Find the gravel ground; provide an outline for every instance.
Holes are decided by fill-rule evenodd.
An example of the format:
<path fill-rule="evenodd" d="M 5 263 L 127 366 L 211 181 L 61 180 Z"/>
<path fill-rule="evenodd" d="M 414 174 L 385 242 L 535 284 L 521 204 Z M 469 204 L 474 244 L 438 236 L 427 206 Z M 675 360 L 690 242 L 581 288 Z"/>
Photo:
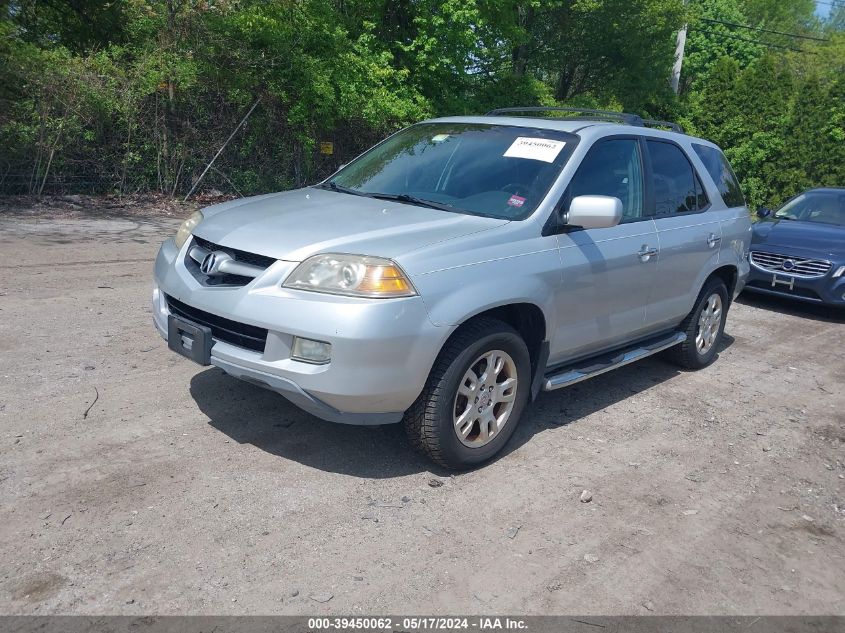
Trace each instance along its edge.
<path fill-rule="evenodd" d="M 194 364 L 168 351 L 152 326 L 149 305 L 152 261 L 159 243 L 175 229 L 177 216 L 112 212 L 26 213 L 5 205 L 0 217 L 0 614 L 315 614 L 326 613 L 845 614 L 845 317 L 769 299 L 742 298 L 729 313 L 726 342 L 715 365 L 691 374 L 653 358 L 541 398 L 529 409 L 503 457 L 483 469 L 451 477 L 412 453 L 398 426 L 363 428 L 327 424 L 295 409 L 279 396 Z"/>

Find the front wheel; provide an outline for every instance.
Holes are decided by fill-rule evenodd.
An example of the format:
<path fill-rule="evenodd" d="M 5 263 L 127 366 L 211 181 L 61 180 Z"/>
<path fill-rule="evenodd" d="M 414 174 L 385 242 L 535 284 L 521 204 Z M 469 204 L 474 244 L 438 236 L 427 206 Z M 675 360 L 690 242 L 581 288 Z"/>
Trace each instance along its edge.
<path fill-rule="evenodd" d="M 705 285 L 699 295 L 694 308 L 681 325 L 681 329 L 687 336 L 686 341 L 666 352 L 669 358 L 686 369 L 701 369 L 711 364 L 716 357 L 723 333 L 729 305 L 728 291 L 723 281 L 719 279 L 711 279 Z"/>
<path fill-rule="evenodd" d="M 531 379 L 530 358 L 525 342 L 515 330 L 503 322 L 484 316 L 462 327 L 445 346 L 436 360 L 422 393 L 405 415 L 405 428 L 414 447 L 440 465 L 454 469 L 468 468 L 487 461 L 500 451 L 513 433 L 528 399 Z"/>

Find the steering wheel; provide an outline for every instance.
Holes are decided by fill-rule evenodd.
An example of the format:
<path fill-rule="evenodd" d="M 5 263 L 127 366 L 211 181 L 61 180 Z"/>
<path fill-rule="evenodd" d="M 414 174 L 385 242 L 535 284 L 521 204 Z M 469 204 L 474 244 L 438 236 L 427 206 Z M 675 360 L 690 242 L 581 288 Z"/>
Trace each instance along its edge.
<path fill-rule="evenodd" d="M 529 190 L 527 186 L 521 183 L 517 183 L 509 183 L 499 188 L 503 191 L 517 195 L 524 195 L 520 192 L 525 192 L 524 196 L 526 197 Z"/>

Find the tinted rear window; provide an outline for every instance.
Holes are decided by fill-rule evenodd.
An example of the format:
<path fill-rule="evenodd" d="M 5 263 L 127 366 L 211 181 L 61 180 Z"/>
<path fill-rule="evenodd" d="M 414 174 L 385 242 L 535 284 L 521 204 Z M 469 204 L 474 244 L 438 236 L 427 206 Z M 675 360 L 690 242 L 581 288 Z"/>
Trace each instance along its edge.
<path fill-rule="evenodd" d="M 709 203 L 698 178 L 690 162 L 682 150 L 676 145 L 662 141 L 648 140 L 647 144 L 651 158 L 652 168 L 655 214 L 660 215 L 698 211 L 706 208 Z"/>
<path fill-rule="evenodd" d="M 703 163 L 705 168 L 717 187 L 725 204 L 729 207 L 736 207 L 746 205 L 738 181 L 724 154 L 717 149 L 699 144 L 693 144 L 694 150 Z"/>

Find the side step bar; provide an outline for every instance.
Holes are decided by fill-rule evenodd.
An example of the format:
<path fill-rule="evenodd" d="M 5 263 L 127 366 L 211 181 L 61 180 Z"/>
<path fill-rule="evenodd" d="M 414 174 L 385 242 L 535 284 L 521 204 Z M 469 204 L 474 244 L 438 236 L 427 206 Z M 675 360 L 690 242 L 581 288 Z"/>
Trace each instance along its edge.
<path fill-rule="evenodd" d="M 629 364 L 683 342 L 688 338 L 684 332 L 674 332 L 668 336 L 664 336 L 646 341 L 636 346 L 606 355 L 587 359 L 578 364 L 561 368 L 545 376 L 543 382 L 543 391 L 549 391 L 568 386 Z M 586 366 L 580 363 L 591 363 Z"/>

